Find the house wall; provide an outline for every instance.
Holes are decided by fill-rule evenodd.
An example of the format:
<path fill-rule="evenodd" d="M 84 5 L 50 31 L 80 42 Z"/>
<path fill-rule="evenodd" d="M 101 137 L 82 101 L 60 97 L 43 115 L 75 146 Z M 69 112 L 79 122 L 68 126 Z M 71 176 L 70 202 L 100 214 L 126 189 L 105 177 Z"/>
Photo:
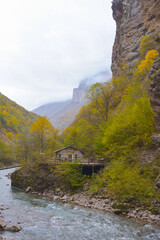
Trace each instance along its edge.
<path fill-rule="evenodd" d="M 76 160 L 75 155 L 77 155 L 77 159 L 80 160 L 83 160 L 84 156 L 83 157 L 83 153 L 76 149 L 72 148 L 66 148 L 68 149 L 63 149 L 60 151 L 56 153 L 56 158 L 60 160 L 60 159 L 64 160 L 66 159 L 67 161 L 68 157 L 68 154 L 72 155 L 72 160 L 75 160 L 75 158 Z M 61 155 L 61 157 L 58 156 Z"/>

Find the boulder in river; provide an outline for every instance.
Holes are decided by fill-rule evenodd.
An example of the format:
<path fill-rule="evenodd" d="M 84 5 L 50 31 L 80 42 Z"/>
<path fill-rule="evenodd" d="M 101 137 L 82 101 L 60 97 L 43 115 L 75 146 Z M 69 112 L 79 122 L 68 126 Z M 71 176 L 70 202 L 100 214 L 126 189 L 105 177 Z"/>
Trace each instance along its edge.
<path fill-rule="evenodd" d="M 2 218 L 0 221 L 0 231 L 7 231 L 14 232 L 18 232 L 22 229 L 21 226 L 20 226 L 17 224 L 8 225 Z"/>
<path fill-rule="evenodd" d="M 2 218 L 0 221 L 0 231 L 4 230 L 4 228 L 5 228 L 7 224 L 6 223 Z"/>
<path fill-rule="evenodd" d="M 17 232 L 21 231 L 22 228 L 17 224 L 12 224 L 14 225 L 6 225 L 6 228 L 5 226 L 4 230 L 12 232 Z"/>

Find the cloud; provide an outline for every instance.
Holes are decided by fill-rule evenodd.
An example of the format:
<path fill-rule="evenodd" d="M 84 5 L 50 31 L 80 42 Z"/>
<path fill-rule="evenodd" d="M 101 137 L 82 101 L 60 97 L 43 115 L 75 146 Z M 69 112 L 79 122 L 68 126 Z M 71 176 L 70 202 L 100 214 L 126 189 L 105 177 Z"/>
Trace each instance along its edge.
<path fill-rule="evenodd" d="M 6 0 L 1 3 L 0 14 L 0 27 L 1 31 L 0 46 L 0 91 L 21 105 L 30 110 L 42 104 L 52 101 L 63 100 L 71 97 L 73 88 L 78 86 L 78 83 L 84 78 L 97 73 L 102 70 L 109 69 L 111 64 L 111 54 L 115 31 L 115 24 L 112 18 L 111 5 L 110 0 L 31 0 L 24 1 L 20 0 Z"/>

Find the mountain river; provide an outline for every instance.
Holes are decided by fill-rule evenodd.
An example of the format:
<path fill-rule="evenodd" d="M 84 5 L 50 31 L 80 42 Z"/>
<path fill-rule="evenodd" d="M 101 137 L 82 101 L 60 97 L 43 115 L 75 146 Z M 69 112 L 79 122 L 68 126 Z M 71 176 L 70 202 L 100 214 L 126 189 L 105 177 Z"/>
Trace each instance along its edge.
<path fill-rule="evenodd" d="M 152 240 L 150 239 L 156 240 L 160 239 L 160 228 L 152 226 L 148 224 L 143 224 L 130 219 L 94 210 L 52 201 L 46 198 L 39 197 L 32 194 L 27 194 L 11 188 L 11 181 L 5 176 L 9 173 L 14 171 L 14 169 L 8 169 L 6 170 L 0 170 L 0 207 L 1 217 L 4 217 L 6 222 L 19 223 L 22 228 L 20 232 L 16 233 L 6 232 L 2 232 L 2 237 L 14 238 L 16 240 Z"/>

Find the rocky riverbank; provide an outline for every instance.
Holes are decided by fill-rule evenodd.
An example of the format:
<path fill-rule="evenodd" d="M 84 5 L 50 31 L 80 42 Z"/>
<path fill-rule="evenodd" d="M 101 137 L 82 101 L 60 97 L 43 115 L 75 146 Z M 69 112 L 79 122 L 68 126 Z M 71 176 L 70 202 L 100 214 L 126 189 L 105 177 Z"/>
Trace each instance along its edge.
<path fill-rule="evenodd" d="M 64 203 L 72 204 L 82 206 L 84 207 L 96 209 L 101 211 L 113 213 L 117 215 L 121 215 L 127 218 L 132 218 L 140 220 L 144 222 L 145 223 L 156 224 L 154 225 L 160 226 L 160 215 L 158 214 L 153 214 L 153 208 L 151 211 L 147 210 L 146 210 L 144 206 L 138 207 L 134 206 L 134 203 L 128 202 L 119 203 L 117 200 L 108 195 L 107 197 L 101 196 L 91 195 L 86 192 L 82 192 L 73 194 L 74 195 L 65 194 L 59 189 L 57 189 L 56 193 L 52 191 L 46 191 L 42 193 L 35 192 L 31 192 L 31 193 L 39 195 L 39 196 L 48 197 L 54 200 L 55 201 L 60 201 Z M 27 193 L 29 189 L 30 191 L 31 189 L 30 187 L 26 189 Z M 160 203 L 157 202 L 157 204 L 160 204 Z"/>

